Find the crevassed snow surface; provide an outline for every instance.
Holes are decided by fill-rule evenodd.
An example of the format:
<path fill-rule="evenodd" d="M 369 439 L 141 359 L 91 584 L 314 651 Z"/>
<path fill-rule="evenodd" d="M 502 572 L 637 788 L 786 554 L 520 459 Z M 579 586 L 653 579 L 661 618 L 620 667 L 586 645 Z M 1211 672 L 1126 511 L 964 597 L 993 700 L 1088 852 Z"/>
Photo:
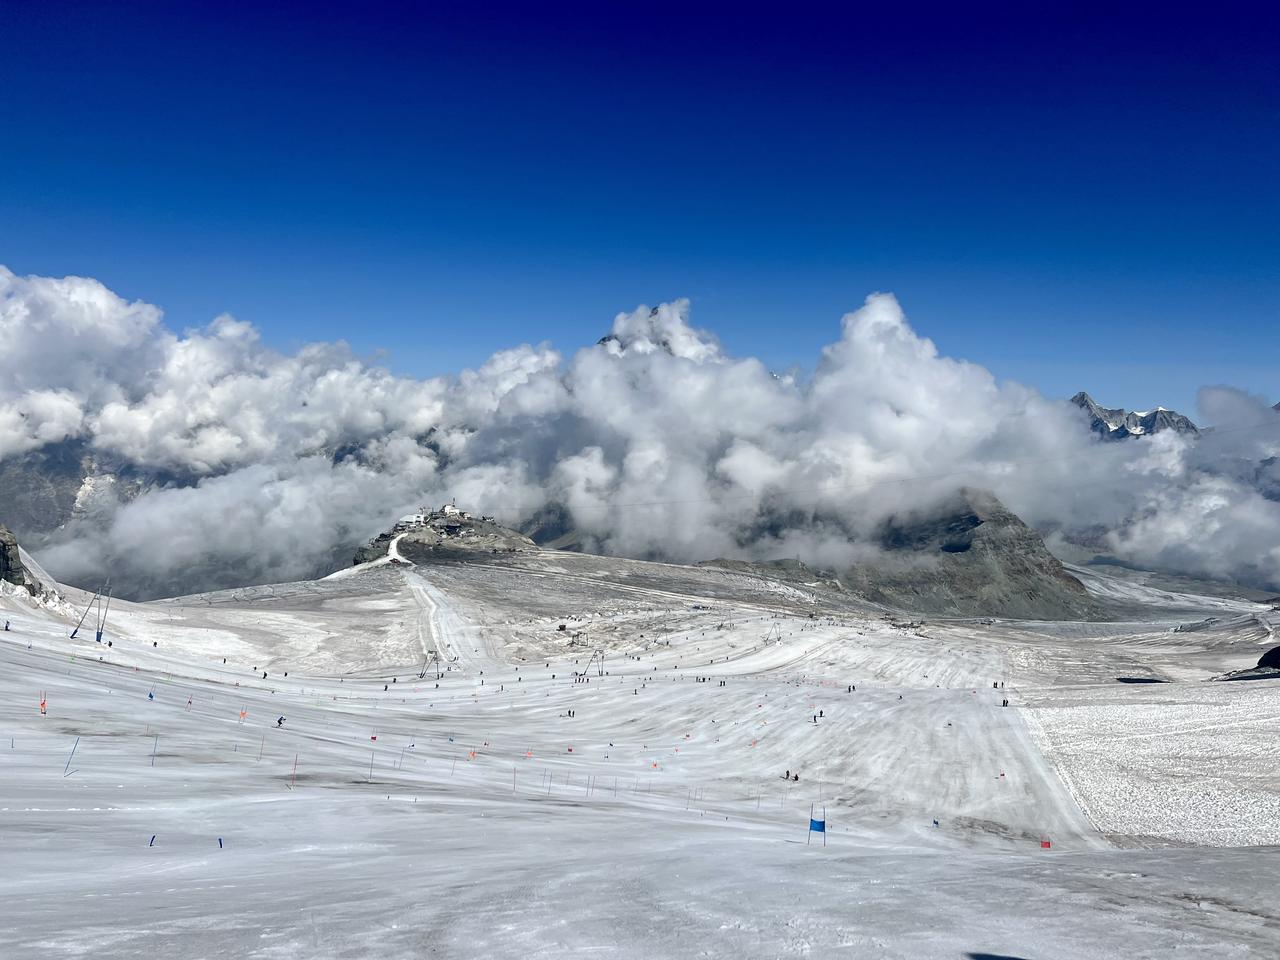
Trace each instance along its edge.
<path fill-rule="evenodd" d="M 1224 623 L 1176 633 L 1165 615 L 1132 626 L 907 623 L 768 581 L 720 571 L 562 555 L 433 567 L 381 564 L 341 578 L 113 608 L 105 647 L 88 631 L 71 641 L 64 611 L 0 595 L 11 628 L 0 640 L 0 957 L 970 957 L 1273 957 L 1280 951 L 1279 866 L 1277 832 L 1276 683 L 1207 683 L 1204 678 L 1258 658 L 1255 612 L 1204 605 Z M 1179 682 L 1122 686 L 1113 679 L 1142 669 Z M 828 819 L 827 845 L 805 833 L 811 809 Z M 604 650 L 603 676 L 589 659 Z"/>

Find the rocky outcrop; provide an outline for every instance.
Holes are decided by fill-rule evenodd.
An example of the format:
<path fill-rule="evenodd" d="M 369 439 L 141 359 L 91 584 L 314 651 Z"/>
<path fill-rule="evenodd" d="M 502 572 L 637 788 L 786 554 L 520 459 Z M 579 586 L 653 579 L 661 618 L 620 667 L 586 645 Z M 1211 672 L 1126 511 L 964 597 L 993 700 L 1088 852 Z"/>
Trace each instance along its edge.
<path fill-rule="evenodd" d="M 1107 612 L 1049 551 L 1040 536 L 989 493 L 965 489 L 912 512 L 892 516 L 880 526 L 872 543 L 863 539 L 853 543 L 859 555 L 870 557 L 835 571 L 814 569 L 795 559 L 760 562 L 719 559 L 700 564 L 761 575 L 808 589 L 820 589 L 860 598 L 907 613 L 946 616 L 1049 620 L 1102 618 Z"/>
<path fill-rule="evenodd" d="M 1106 440 L 1122 440 L 1154 434 L 1167 430 L 1196 437 L 1200 431 L 1188 417 L 1160 406 L 1150 411 L 1127 411 L 1121 408 L 1105 408 L 1096 403 L 1088 393 L 1081 391 L 1071 398 L 1071 402 L 1089 414 L 1091 430 Z"/>
<path fill-rule="evenodd" d="M 950 498 L 915 512 L 893 516 L 881 528 L 876 559 L 857 564 L 839 575 L 846 587 L 870 600 L 907 611 L 956 616 L 992 616 L 1021 619 L 1091 619 L 1102 615 L 1101 607 L 1048 550 L 1039 535 L 989 493 L 963 489 Z"/>
<path fill-rule="evenodd" d="M 17 540 L 7 527 L 0 525 L 0 580 L 24 588 L 34 596 L 39 592 L 39 587 L 34 578 L 30 577 L 22 561 Z"/>
<path fill-rule="evenodd" d="M 584 538 L 574 526 L 571 514 L 562 503 L 552 502 L 543 506 L 528 519 L 520 525 L 520 532 L 530 538 L 535 544 L 548 549 L 568 550 L 572 552 L 582 552 L 584 544 Z"/>
<path fill-rule="evenodd" d="M 30 537 L 50 532 L 71 518 L 76 507 L 78 493 L 92 469 L 89 451 L 81 440 L 67 440 L 0 461 L 0 489 L 5 493 L 5 522 L 19 531 L 30 545 Z"/>
<path fill-rule="evenodd" d="M 29 546 L 46 543 L 49 536 L 69 522 L 79 519 L 93 520 L 111 513 L 118 504 L 129 502 L 148 490 L 158 487 L 191 485 L 199 478 L 160 470 L 140 468 L 122 459 L 94 451 L 84 438 L 72 438 L 0 460 L 0 489 L 4 495 L 5 521 Z"/>
<path fill-rule="evenodd" d="M 539 549 L 533 540 L 514 530 L 501 526 L 490 518 L 478 518 L 459 512 L 448 514 L 442 512 L 425 515 L 421 521 L 409 523 L 402 521 L 391 530 L 385 532 L 357 551 L 354 558 L 356 565 L 386 556 L 392 541 L 398 537 L 397 552 L 404 558 L 414 562 L 472 558 L 487 554 L 508 553 Z"/>

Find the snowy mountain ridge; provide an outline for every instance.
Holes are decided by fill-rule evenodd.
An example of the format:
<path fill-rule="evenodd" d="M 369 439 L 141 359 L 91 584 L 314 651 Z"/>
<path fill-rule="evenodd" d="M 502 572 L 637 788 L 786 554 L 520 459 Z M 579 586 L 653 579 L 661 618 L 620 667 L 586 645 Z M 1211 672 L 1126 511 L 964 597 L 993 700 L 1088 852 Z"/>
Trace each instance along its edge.
<path fill-rule="evenodd" d="M 1160 406 L 1148 411 L 1127 411 L 1122 408 L 1105 408 L 1098 404 L 1087 392 L 1081 391 L 1071 398 L 1071 402 L 1089 414 L 1091 430 L 1106 440 L 1120 440 L 1149 435 L 1168 430 L 1197 437 L 1200 431 L 1193 421 L 1178 412 Z"/>

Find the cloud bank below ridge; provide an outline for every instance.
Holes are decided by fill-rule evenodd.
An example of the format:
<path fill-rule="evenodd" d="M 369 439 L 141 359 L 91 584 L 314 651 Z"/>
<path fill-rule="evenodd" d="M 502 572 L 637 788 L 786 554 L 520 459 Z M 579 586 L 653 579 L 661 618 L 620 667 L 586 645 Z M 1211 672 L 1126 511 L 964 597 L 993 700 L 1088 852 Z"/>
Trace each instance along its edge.
<path fill-rule="evenodd" d="M 1100 444 L 1073 405 L 996 378 L 979 365 L 943 356 L 911 328 L 893 295 L 875 294 L 841 320 L 839 334 L 804 377 L 774 375 L 758 359 L 726 356 L 713 335 L 690 325 L 686 300 L 619 314 L 605 340 L 564 356 L 547 344 L 502 350 L 477 369 L 426 380 L 401 377 L 361 360 L 342 343 L 310 344 L 290 356 L 265 348 L 253 326 L 226 316 L 181 335 L 168 331 L 156 306 L 123 300 L 94 279 L 18 277 L 0 266 L 0 462 L 67 441 L 82 441 L 94 455 L 157 479 L 133 498 L 106 480 L 83 489 L 76 516 L 39 550 L 50 573 L 72 582 L 96 582 L 107 570 L 136 595 L 310 576 L 417 504 L 451 499 L 515 525 L 560 504 L 590 550 L 684 561 L 720 556 L 793 557 L 836 567 L 866 553 L 865 541 L 887 516 L 930 503 L 962 485 L 991 489 L 1031 525 L 1091 537 L 1098 547 L 1133 564 L 1280 587 L 1280 469 L 1280 416 L 1263 400 L 1223 386 L 1201 390 L 1200 409 L 1213 423 L 1251 427 L 1211 431 L 1197 441 L 1166 432 L 1137 442 Z"/>

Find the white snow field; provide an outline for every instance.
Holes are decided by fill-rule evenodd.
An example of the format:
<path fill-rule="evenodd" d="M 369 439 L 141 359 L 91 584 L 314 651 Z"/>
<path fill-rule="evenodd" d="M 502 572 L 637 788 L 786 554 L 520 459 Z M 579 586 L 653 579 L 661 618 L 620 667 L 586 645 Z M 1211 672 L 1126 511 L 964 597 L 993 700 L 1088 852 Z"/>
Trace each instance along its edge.
<path fill-rule="evenodd" d="M 112 607 L 102 645 L 88 626 L 68 639 L 82 593 L 65 589 L 66 604 L 42 606 L 8 590 L 0 599 L 10 630 L 0 634 L 0 957 L 356 958 L 701 957 L 1077 958 L 1280 957 L 1280 740 L 1280 681 L 1210 682 L 1209 677 L 1252 665 L 1274 639 L 1270 608 L 1242 601 L 1167 595 L 1093 577 L 1090 586 L 1148 610 L 1128 623 L 911 622 L 808 584 L 729 571 L 547 553 L 466 563 L 375 563 L 327 580 Z M 828 834 L 806 834 L 811 808 L 827 818 Z M 1171 682 L 1119 684 L 1119 676 Z"/>

